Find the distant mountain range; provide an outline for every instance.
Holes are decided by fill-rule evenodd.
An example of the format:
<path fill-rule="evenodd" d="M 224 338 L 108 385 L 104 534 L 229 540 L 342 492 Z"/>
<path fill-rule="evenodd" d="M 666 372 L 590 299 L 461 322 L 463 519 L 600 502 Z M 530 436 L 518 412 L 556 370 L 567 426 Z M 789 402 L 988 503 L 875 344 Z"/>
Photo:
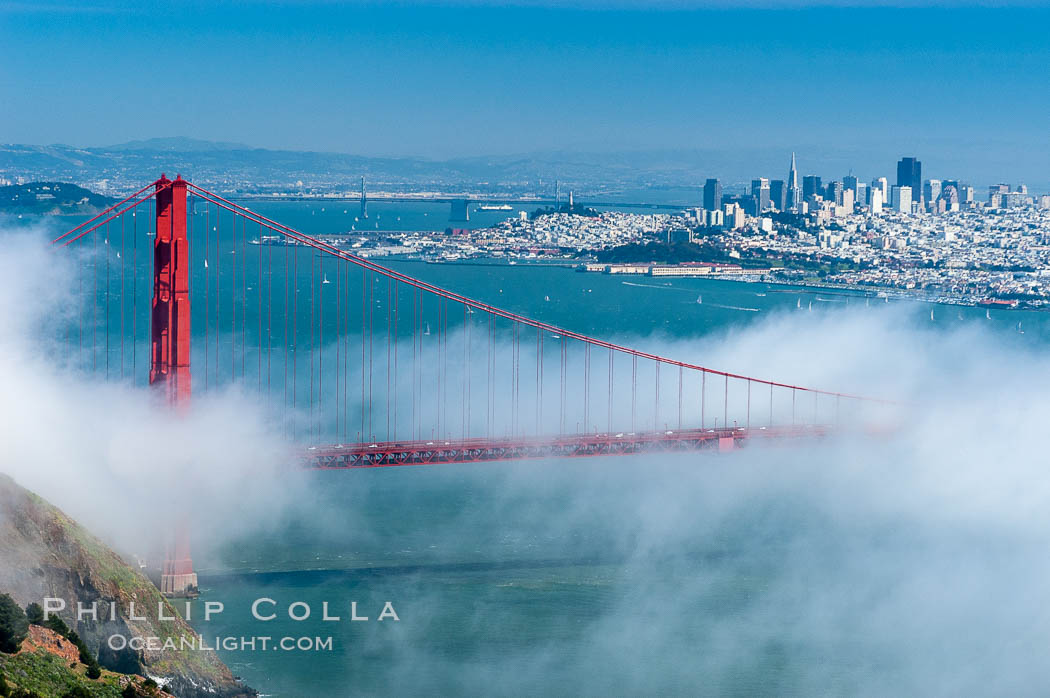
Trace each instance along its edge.
<path fill-rule="evenodd" d="M 555 179 L 561 181 L 564 194 L 572 186 L 578 191 L 611 192 L 640 188 L 693 187 L 729 163 L 724 154 L 689 151 L 648 151 L 613 153 L 553 152 L 434 160 L 416 157 L 371 157 L 339 153 L 261 149 L 242 144 L 176 137 L 141 140 L 103 147 L 81 148 L 64 145 L 0 145 L 0 175 L 10 178 L 22 177 L 26 181 L 72 181 L 98 189 L 121 191 L 165 173 L 180 174 L 204 184 L 237 191 L 319 191 L 357 189 L 360 177 L 365 177 L 369 187 L 408 191 L 424 189 L 553 193 Z"/>
<path fill-rule="evenodd" d="M 342 153 L 262 149 L 239 143 L 207 141 L 180 136 L 133 141 L 104 147 L 79 148 L 65 145 L 0 145 L 0 177 L 25 181 L 71 181 L 108 194 L 128 191 L 163 174 L 179 174 L 217 190 L 247 192 L 344 192 L 357 189 L 363 175 L 370 190 L 499 193 L 553 195 L 556 179 L 565 194 L 570 188 L 586 196 L 598 194 L 659 203 L 698 203 L 699 188 L 707 177 L 718 177 L 727 193 L 745 191 L 754 177 L 786 179 L 791 151 L 759 146 L 594 152 L 565 150 L 436 160 L 420 157 L 374 157 Z M 862 180 L 877 176 L 894 177 L 898 148 L 872 143 L 820 143 L 798 146 L 799 174 L 821 174 L 826 181 L 856 172 Z M 982 152 L 988 168 L 967 180 L 969 166 L 952 143 L 932 142 L 915 154 L 924 159 L 924 175 L 963 179 L 979 187 L 1014 170 L 1001 154 Z M 1024 182 L 1024 171 L 1008 175 Z"/>

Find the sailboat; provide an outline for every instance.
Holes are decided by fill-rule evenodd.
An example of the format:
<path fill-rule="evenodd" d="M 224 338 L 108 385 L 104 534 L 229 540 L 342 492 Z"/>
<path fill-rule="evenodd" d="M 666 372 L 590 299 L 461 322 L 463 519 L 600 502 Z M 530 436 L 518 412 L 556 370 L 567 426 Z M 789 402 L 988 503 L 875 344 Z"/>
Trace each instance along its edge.
<path fill-rule="evenodd" d="M 934 311 L 935 310 L 931 309 L 930 314 L 930 321 L 934 321 Z"/>
<path fill-rule="evenodd" d="M 328 284 L 332 283 L 327 279 L 327 277 L 326 273 L 324 274 L 323 275 L 323 279 L 322 284 Z"/>
<path fill-rule="evenodd" d="M 698 304 L 702 304 L 702 295 L 698 295 L 696 302 Z"/>
<path fill-rule="evenodd" d="M 866 298 L 865 301 L 865 303 L 866 307 L 870 307 L 870 298 Z"/>
<path fill-rule="evenodd" d="M 208 262 L 206 258 L 204 260 L 204 268 L 207 269 L 208 267 Z"/>
<path fill-rule="evenodd" d="M 990 310 L 986 309 L 986 319 L 991 319 L 990 316 Z"/>
<path fill-rule="evenodd" d="M 424 336 L 429 336 L 431 333 L 429 323 L 426 323 L 425 331 L 423 332 Z"/>
<path fill-rule="evenodd" d="M 808 306 L 808 311 L 812 312 L 812 300 L 810 300 Z"/>
<path fill-rule="evenodd" d="M 1020 334 L 1024 334 L 1024 330 L 1022 329 L 1021 328 L 1021 323 L 1020 320 L 1017 324 L 1017 332 Z"/>
<path fill-rule="evenodd" d="M 549 295 L 545 295 L 545 299 L 544 297 L 545 302 L 550 302 L 550 298 Z"/>
<path fill-rule="evenodd" d="M 797 309 L 801 309 L 801 299 L 799 296 L 797 300 L 797 306 L 796 304 Z"/>

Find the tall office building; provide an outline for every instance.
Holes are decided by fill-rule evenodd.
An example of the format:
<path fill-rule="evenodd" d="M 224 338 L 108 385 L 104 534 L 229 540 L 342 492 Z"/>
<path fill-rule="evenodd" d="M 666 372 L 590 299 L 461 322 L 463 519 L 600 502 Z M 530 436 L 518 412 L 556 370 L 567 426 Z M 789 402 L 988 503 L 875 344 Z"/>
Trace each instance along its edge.
<path fill-rule="evenodd" d="M 751 185 L 751 194 L 755 201 L 758 213 L 769 209 L 771 193 L 770 188 L 770 182 L 768 178 L 753 179 Z"/>
<path fill-rule="evenodd" d="M 812 196 L 819 195 L 817 194 L 823 195 L 823 189 L 820 176 L 812 175 L 803 176 L 802 195 L 803 200 L 807 200 Z"/>
<path fill-rule="evenodd" d="M 787 188 L 784 180 L 772 180 L 770 183 L 770 198 L 772 206 L 778 211 L 782 212 L 787 210 Z"/>
<path fill-rule="evenodd" d="M 898 162 L 897 169 L 897 186 L 902 187 L 910 187 L 912 196 L 917 199 L 921 196 L 922 190 L 921 162 L 913 157 L 904 157 Z"/>
<path fill-rule="evenodd" d="M 845 189 L 854 191 L 855 202 L 860 200 L 857 198 L 859 181 L 856 176 L 850 174 L 842 178 L 843 184 Z"/>
<path fill-rule="evenodd" d="M 856 186 L 854 200 L 857 205 L 864 205 L 868 200 L 868 185 L 864 182 L 858 182 Z"/>
<path fill-rule="evenodd" d="M 908 186 L 895 186 L 891 188 L 892 200 L 892 205 L 893 209 L 901 213 L 906 213 L 910 214 L 912 211 L 912 189 Z"/>
<path fill-rule="evenodd" d="M 843 201 L 844 183 L 837 181 L 832 181 L 827 185 L 824 198 L 828 201 L 833 203 L 836 205 L 842 205 Z"/>
<path fill-rule="evenodd" d="M 719 178 L 710 178 L 706 180 L 704 188 L 704 209 L 710 211 L 716 211 L 721 209 L 722 195 L 722 189 Z"/>
<path fill-rule="evenodd" d="M 879 177 L 872 181 L 871 186 L 872 191 L 877 190 L 881 191 L 881 198 L 883 205 L 887 205 L 890 201 L 889 196 L 889 187 L 887 178 L 883 177 Z"/>
<path fill-rule="evenodd" d="M 787 207 L 792 210 L 797 210 L 802 202 L 803 197 L 799 184 L 796 163 L 795 153 L 792 151 L 791 161 L 787 183 Z"/>
<path fill-rule="evenodd" d="M 942 190 L 942 184 L 941 180 L 933 179 L 925 180 L 923 187 L 923 200 L 929 205 L 937 200 Z"/>
<path fill-rule="evenodd" d="M 873 186 L 870 191 L 870 208 L 873 215 L 881 214 L 883 206 L 883 202 L 882 189 Z"/>

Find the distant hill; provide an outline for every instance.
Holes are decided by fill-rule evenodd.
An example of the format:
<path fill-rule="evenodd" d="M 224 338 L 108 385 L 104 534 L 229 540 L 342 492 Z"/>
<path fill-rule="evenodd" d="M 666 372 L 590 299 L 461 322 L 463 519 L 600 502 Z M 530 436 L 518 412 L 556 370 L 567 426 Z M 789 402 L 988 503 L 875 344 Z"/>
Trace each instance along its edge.
<path fill-rule="evenodd" d="M 156 179 L 162 172 L 172 176 L 179 173 L 201 184 L 225 191 L 354 191 L 364 175 L 370 188 L 407 191 L 465 191 L 495 193 L 514 192 L 553 195 L 555 179 L 561 182 L 563 196 L 571 188 L 581 192 L 619 192 L 644 188 L 654 193 L 662 187 L 688 185 L 691 189 L 725 164 L 723 155 L 690 150 L 601 153 L 562 151 L 435 160 L 421 157 L 372 157 L 342 153 L 262 149 L 238 143 L 204 141 L 180 136 L 133 141 L 104 147 L 81 148 L 65 145 L 0 144 L 0 174 L 35 179 L 89 183 L 102 181 L 119 190 Z M 698 189 L 684 196 L 691 200 L 699 197 Z"/>
<path fill-rule="evenodd" d="M 218 142 L 182 137 L 164 137 L 130 141 L 126 143 L 108 146 L 100 150 L 112 152 L 137 151 L 171 151 L 194 152 L 243 150 L 253 150 L 251 146 L 239 143 Z"/>
<path fill-rule="evenodd" d="M 95 213 L 112 204 L 116 201 L 74 184 L 59 182 L 32 182 L 27 184 L 4 186 L 0 187 L 0 213 L 45 215 Z"/>

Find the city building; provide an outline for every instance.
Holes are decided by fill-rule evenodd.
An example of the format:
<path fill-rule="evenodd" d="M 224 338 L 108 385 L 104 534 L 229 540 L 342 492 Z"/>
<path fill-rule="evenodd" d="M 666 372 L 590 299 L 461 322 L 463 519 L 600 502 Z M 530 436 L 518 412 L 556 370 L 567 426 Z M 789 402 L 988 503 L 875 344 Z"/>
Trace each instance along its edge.
<path fill-rule="evenodd" d="M 889 187 L 887 177 L 879 177 L 872 181 L 871 186 L 872 190 L 879 190 L 881 193 L 881 201 L 883 205 L 889 204 Z"/>
<path fill-rule="evenodd" d="M 881 215 L 884 202 L 883 195 L 883 191 L 881 188 L 873 186 L 870 191 L 870 202 L 869 204 L 872 215 Z"/>
<path fill-rule="evenodd" d="M 787 200 L 786 202 L 788 209 L 797 212 L 803 201 L 802 191 L 799 186 L 795 154 L 796 153 L 792 152 L 791 161 L 787 183 Z"/>
<path fill-rule="evenodd" d="M 937 179 L 929 179 L 924 182 L 923 189 L 923 200 L 927 206 L 931 206 L 936 201 L 940 195 L 942 190 L 942 182 Z"/>
<path fill-rule="evenodd" d="M 921 162 L 917 159 L 913 157 L 904 157 L 898 162 L 897 169 L 897 179 L 896 183 L 898 187 L 909 187 L 913 198 L 917 198 L 921 195 L 922 189 Z"/>
<path fill-rule="evenodd" d="M 753 179 L 751 185 L 751 195 L 755 198 L 756 213 L 760 213 L 769 209 L 771 202 L 771 195 L 770 182 L 768 178 Z"/>
<path fill-rule="evenodd" d="M 722 204 L 722 187 L 719 179 L 715 178 L 710 178 L 706 180 L 704 188 L 703 205 L 704 209 L 712 212 L 721 210 Z"/>
<path fill-rule="evenodd" d="M 912 212 L 912 189 L 908 186 L 894 186 L 891 190 L 891 194 L 892 200 L 891 205 L 897 212 L 909 214 Z"/>
<path fill-rule="evenodd" d="M 823 195 L 823 189 L 820 175 L 808 175 L 803 177 L 802 194 L 802 199 L 807 201 L 812 197 L 819 195 Z"/>
<path fill-rule="evenodd" d="M 828 182 L 825 192 L 825 199 L 837 205 L 841 205 L 844 188 L 843 182 L 837 181 Z"/>
<path fill-rule="evenodd" d="M 787 188 L 784 180 L 772 180 L 770 183 L 770 200 L 773 207 L 778 211 L 786 211 L 788 207 L 787 200 Z"/>

